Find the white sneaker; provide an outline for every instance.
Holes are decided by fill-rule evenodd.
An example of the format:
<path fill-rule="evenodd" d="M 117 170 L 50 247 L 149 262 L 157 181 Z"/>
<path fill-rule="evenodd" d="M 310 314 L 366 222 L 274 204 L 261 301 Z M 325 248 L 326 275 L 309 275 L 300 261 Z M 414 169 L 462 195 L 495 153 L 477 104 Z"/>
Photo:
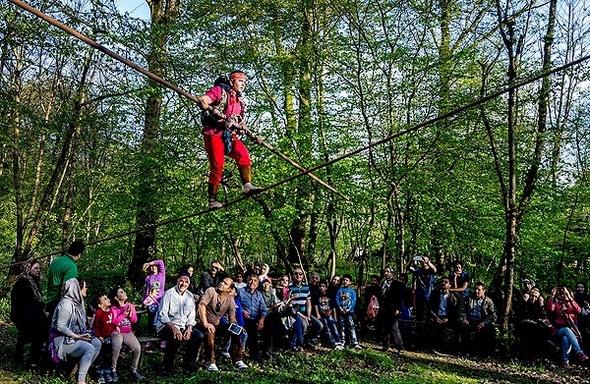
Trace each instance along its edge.
<path fill-rule="evenodd" d="M 221 353 L 222 358 L 223 357 L 229 359 L 231 359 L 231 356 L 229 352 L 223 351 Z"/>
<path fill-rule="evenodd" d="M 262 189 L 253 185 L 249 182 L 248 182 L 244 184 L 242 188 L 243 193 L 247 195 L 258 193 L 262 191 Z"/>
<path fill-rule="evenodd" d="M 215 363 L 211 363 L 207 365 L 207 371 L 211 372 L 215 372 L 220 371 Z"/>
<path fill-rule="evenodd" d="M 240 360 L 235 363 L 235 367 L 239 370 L 243 370 L 248 368 L 248 366 L 241 360 Z"/>
<path fill-rule="evenodd" d="M 215 200 L 210 200 L 208 204 L 208 208 L 211 209 L 218 209 L 223 207 L 223 205 L 219 202 Z"/>
<path fill-rule="evenodd" d="M 344 348 L 342 344 L 338 343 L 336 344 L 334 349 L 337 350 L 343 350 Z"/>

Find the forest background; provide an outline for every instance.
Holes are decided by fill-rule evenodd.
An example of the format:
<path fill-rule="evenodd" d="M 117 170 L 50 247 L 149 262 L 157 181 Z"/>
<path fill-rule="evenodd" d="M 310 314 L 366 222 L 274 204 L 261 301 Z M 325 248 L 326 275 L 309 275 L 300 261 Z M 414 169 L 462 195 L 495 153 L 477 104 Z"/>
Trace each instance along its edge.
<path fill-rule="evenodd" d="M 149 0 L 150 17 L 146 20 L 120 10 L 116 0 L 29 1 L 28 3 L 193 94 L 203 94 L 217 76 L 238 68 L 248 73 L 248 119 L 250 128 L 288 156 L 308 168 L 441 116 L 449 116 L 320 169 L 315 173 L 351 199 L 347 202 L 303 176 L 226 209 L 159 226 L 155 224 L 205 210 L 208 165 L 202 143 L 198 106 L 33 16 L 5 0 L 0 0 L 0 259 L 3 269 L 0 285 L 6 293 L 16 269 L 8 266 L 32 255 L 44 256 L 65 248 L 75 238 L 91 243 L 80 263 L 81 275 L 142 284 L 141 264 L 156 257 L 164 259 L 172 271 L 190 262 L 202 271 L 213 258 L 229 266 L 266 261 L 277 271 L 288 271 L 296 263 L 323 274 L 351 272 L 360 284 L 388 263 L 403 273 L 414 255 L 429 255 L 445 272 L 453 259 L 461 259 L 474 280 L 482 280 L 505 293 L 501 313 L 509 314 L 512 290 L 522 276 L 533 277 L 544 291 L 555 284 L 586 280 L 590 250 L 590 149 L 589 66 L 585 61 L 457 113 L 451 112 L 479 98 L 590 54 L 590 17 L 588 0 L 373 1 L 337 0 L 223 1 Z M 297 173 L 295 169 L 249 140 L 257 185 L 271 185 Z M 234 163 L 227 162 L 224 198 L 230 201 L 240 196 L 239 179 Z M 104 242 L 99 240 L 148 225 L 149 229 Z"/>

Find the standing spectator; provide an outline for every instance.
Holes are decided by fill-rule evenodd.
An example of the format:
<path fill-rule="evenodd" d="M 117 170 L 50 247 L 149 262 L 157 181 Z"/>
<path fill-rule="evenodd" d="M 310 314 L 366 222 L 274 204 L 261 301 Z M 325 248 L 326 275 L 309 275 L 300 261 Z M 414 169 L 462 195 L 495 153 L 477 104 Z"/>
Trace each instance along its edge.
<path fill-rule="evenodd" d="M 556 331 L 555 336 L 561 343 L 561 366 L 564 368 L 569 368 L 569 354 L 572 348 L 581 363 L 589 359 L 580 346 L 578 338 L 581 339 L 581 335 L 576 324 L 577 316 L 581 311 L 580 307 L 576 302 L 570 291 L 565 287 L 557 287 L 552 289 L 551 295 L 546 304 L 547 313 L 553 317 L 553 325 Z"/>
<path fill-rule="evenodd" d="M 336 297 L 338 290 L 341 286 L 341 276 L 339 275 L 334 275 L 330 280 L 330 284 L 328 288 L 328 295 L 332 301 L 332 305 L 335 309 L 337 305 L 336 302 Z"/>
<path fill-rule="evenodd" d="M 485 355 L 489 355 L 495 351 L 495 332 L 494 323 L 497 318 L 496 309 L 492 300 L 486 296 L 486 289 L 484 283 L 476 282 L 474 293 L 464 300 L 463 304 L 459 309 L 459 321 L 461 328 L 461 343 L 464 351 L 469 347 L 478 346 L 479 351 Z"/>
<path fill-rule="evenodd" d="M 293 270 L 293 279 L 289 289 L 294 317 L 295 321 L 293 325 L 294 334 L 291 343 L 291 350 L 296 351 L 301 350 L 304 343 L 304 337 L 308 328 L 310 327 L 309 338 L 314 339 L 320 334 L 322 327 L 321 321 L 311 316 L 312 310 L 311 299 L 309 285 L 304 284 L 304 272 L 299 266 Z M 310 345 L 311 349 L 316 346 Z"/>
<path fill-rule="evenodd" d="M 433 263 L 425 256 L 417 256 L 413 258 L 414 266 L 410 268 L 413 276 L 413 287 L 415 291 L 416 313 L 416 320 L 419 322 L 425 322 L 428 312 L 428 306 L 434 283 L 434 276 L 437 270 Z"/>
<path fill-rule="evenodd" d="M 215 260 L 210 263 L 210 270 L 202 272 L 199 286 L 198 291 L 199 295 L 202 295 L 208 288 L 212 287 L 216 288 L 223 279 L 227 276 L 222 265 L 219 261 Z"/>
<path fill-rule="evenodd" d="M 86 321 L 86 313 L 84 299 L 86 297 L 88 287 L 85 281 L 78 282 L 77 278 L 73 278 L 66 281 L 63 288 L 63 297 L 56 307 L 52 321 L 50 336 L 50 349 L 51 355 L 54 361 L 67 361 L 71 359 L 79 359 L 78 368 L 78 384 L 85 384 L 87 372 L 99 353 L 101 348 L 101 341 L 97 338 L 92 337 L 88 332 Z"/>
<path fill-rule="evenodd" d="M 266 279 L 269 279 L 270 277 L 268 275 L 270 271 L 270 268 L 268 264 L 267 263 L 263 263 L 261 266 L 261 272 L 259 276 L 258 277 L 260 282 L 261 282 Z"/>
<path fill-rule="evenodd" d="M 267 315 L 267 309 L 264 297 L 258 289 L 259 283 L 258 275 L 250 275 L 248 279 L 248 286 L 239 291 L 242 307 L 242 313 L 244 318 L 245 326 L 248 335 L 247 344 L 251 360 L 260 361 L 259 346 L 259 333 L 263 330 L 265 323 L 265 319 Z"/>
<path fill-rule="evenodd" d="M 66 253 L 56 258 L 51 262 L 48 273 L 47 306 L 47 310 L 49 314 L 49 318 L 52 318 L 55 309 L 61 298 L 62 287 L 66 280 L 78 277 L 78 272 L 77 263 L 85 249 L 84 241 L 78 240 L 71 243 Z"/>
<path fill-rule="evenodd" d="M 117 287 L 111 292 L 112 302 L 113 304 L 111 308 L 114 316 L 113 323 L 116 327 L 115 332 L 111 334 L 112 346 L 112 357 L 111 370 L 114 383 L 118 377 L 117 372 L 117 363 L 123 344 L 129 347 L 132 353 L 131 372 L 132 376 L 137 382 L 145 378 L 138 370 L 138 366 L 141 355 L 141 346 L 131 327 L 138 321 L 135 305 L 128 301 L 128 296 L 122 287 Z"/>
<path fill-rule="evenodd" d="M 469 287 L 470 278 L 469 274 L 463 270 L 462 263 L 458 260 L 453 263 L 453 269 L 449 277 L 450 285 L 451 283 L 450 292 L 457 292 L 465 298 L 469 296 L 469 292 L 468 285 Z"/>
<path fill-rule="evenodd" d="M 457 294 L 450 291 L 450 282 L 448 278 L 443 278 L 440 282 L 440 289 L 434 292 L 429 303 L 430 311 L 430 334 L 433 346 L 437 348 L 441 347 L 446 351 L 451 349 L 455 344 L 452 340 L 454 339 L 453 335 L 456 328 L 456 322 L 458 314 L 458 307 L 462 301 Z"/>
<path fill-rule="evenodd" d="M 231 357 L 237 369 L 247 369 L 248 367 L 242 360 L 242 350 L 238 331 L 232 332 L 220 326 L 220 321 L 221 317 L 227 314 L 230 320 L 230 328 L 237 323 L 234 299 L 232 293 L 233 280 L 227 276 L 219 284 L 216 288 L 211 287 L 207 289 L 201 298 L 198 308 L 198 314 L 200 322 L 199 326 L 205 336 L 205 357 L 207 364 L 207 370 L 211 372 L 219 370 L 216 364 L 215 353 L 215 338 L 216 334 L 225 334 L 230 333 L 231 341 Z"/>
<path fill-rule="evenodd" d="M 44 311 L 45 304 L 40 287 L 40 265 L 35 258 L 24 262 L 22 272 L 15 282 L 11 292 L 11 310 L 10 317 L 18 330 L 18 334 L 15 354 L 18 361 L 23 361 L 24 346 L 27 342 L 31 342 L 30 357 L 30 368 L 37 368 L 40 361 L 42 348 L 47 336 L 48 322 L 48 318 Z"/>
<path fill-rule="evenodd" d="M 319 291 L 318 304 L 315 305 L 315 309 L 316 317 L 322 322 L 323 328 L 322 333 L 329 346 L 336 349 L 343 349 L 343 344 L 336 324 L 336 310 L 332 307 L 330 299 L 327 292 L 327 285 L 325 282 L 321 282 L 319 286 Z"/>
<path fill-rule="evenodd" d="M 146 308 L 148 316 L 148 322 L 150 330 L 154 330 L 155 324 L 154 324 L 158 308 L 165 291 L 165 285 L 166 269 L 163 260 L 159 259 L 143 264 L 142 270 L 149 272 L 148 273 L 145 279 L 145 285 L 143 299 L 143 303 Z"/>
<path fill-rule="evenodd" d="M 336 299 L 341 340 L 354 348 L 359 348 L 354 321 L 355 310 L 356 306 L 357 297 L 355 289 L 351 287 L 352 276 L 348 274 L 342 275 L 342 285 L 337 292 Z"/>
<path fill-rule="evenodd" d="M 393 270 L 390 266 L 384 268 L 383 276 L 384 276 L 381 286 L 381 293 L 379 298 L 380 304 L 380 309 L 378 318 L 378 322 L 382 337 L 383 348 L 384 352 L 389 350 L 390 340 L 391 336 L 393 336 L 395 346 L 399 354 L 404 351 L 404 347 L 401 334 L 399 328 L 399 319 L 401 315 L 402 307 L 407 296 L 405 285 L 401 281 L 393 279 Z"/>
<path fill-rule="evenodd" d="M 187 343 L 183 361 L 184 368 L 188 370 L 193 370 L 197 354 L 198 348 L 204 337 L 202 333 L 194 327 L 196 324 L 196 310 L 194 296 L 187 290 L 190 283 L 189 275 L 181 274 L 177 279 L 177 283 L 174 287 L 167 290 L 162 298 L 156 318 L 156 327 L 159 337 L 166 341 L 164 356 L 164 373 L 168 375 L 173 372 L 174 360 L 179 348 L 183 343 Z"/>
<path fill-rule="evenodd" d="M 379 309 L 379 300 L 380 290 L 379 275 L 371 275 L 369 283 L 365 288 L 363 296 L 363 309 L 362 314 L 364 315 L 362 321 L 365 328 L 372 331 L 375 329 L 375 322 L 378 315 Z"/>

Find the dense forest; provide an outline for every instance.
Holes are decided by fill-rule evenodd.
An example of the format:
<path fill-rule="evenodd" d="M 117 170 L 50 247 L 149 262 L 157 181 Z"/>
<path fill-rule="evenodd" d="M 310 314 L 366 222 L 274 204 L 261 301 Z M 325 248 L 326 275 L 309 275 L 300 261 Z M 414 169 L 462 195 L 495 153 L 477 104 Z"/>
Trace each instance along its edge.
<path fill-rule="evenodd" d="M 4 291 L 9 285 L 10 265 L 33 255 L 44 257 L 65 248 L 75 238 L 91 243 L 80 264 L 82 271 L 141 281 L 141 264 L 159 256 L 173 269 L 190 262 L 202 269 L 214 257 L 231 266 L 264 260 L 280 271 L 298 264 L 322 273 L 351 272 L 360 283 L 389 263 L 402 273 L 413 256 L 429 254 L 444 270 L 453 259 L 461 259 L 475 279 L 497 284 L 509 297 L 522 276 L 533 276 L 545 289 L 558 281 L 586 280 L 590 250 L 590 125 L 589 90 L 590 19 L 587 0 L 477 0 L 399 1 L 307 0 L 253 1 L 147 0 L 151 12 L 148 21 L 119 11 L 116 0 L 27 1 L 31 5 L 192 94 L 201 95 L 218 76 L 239 68 L 248 74 L 248 125 L 255 134 L 306 168 L 330 162 L 313 173 L 347 197 L 341 198 L 304 175 L 224 209 L 206 213 L 208 160 L 203 148 L 199 106 L 5 0 L 0 0 L 0 258 Z M 256 142 L 246 140 L 253 158 L 254 182 L 262 186 L 273 185 L 300 172 Z M 221 200 L 232 201 L 241 196 L 236 164 L 227 162 Z M 350 156 L 341 156 L 364 146 L 368 149 Z M 501 311 L 510 313 L 509 298 Z M 485 103 L 472 103 L 493 94 Z"/>

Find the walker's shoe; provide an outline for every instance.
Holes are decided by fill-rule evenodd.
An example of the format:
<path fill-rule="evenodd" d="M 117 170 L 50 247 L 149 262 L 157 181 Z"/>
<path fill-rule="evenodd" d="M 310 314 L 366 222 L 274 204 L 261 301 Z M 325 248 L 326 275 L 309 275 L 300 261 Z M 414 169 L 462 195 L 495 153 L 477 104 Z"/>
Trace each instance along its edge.
<path fill-rule="evenodd" d="M 231 359 L 231 356 L 229 352 L 223 351 L 222 353 L 221 351 L 221 356 L 228 359 Z"/>
<path fill-rule="evenodd" d="M 249 182 L 248 182 L 244 184 L 242 188 L 242 192 L 246 195 L 251 195 L 262 192 L 262 188 L 257 187 L 253 185 Z"/>
<path fill-rule="evenodd" d="M 207 365 L 207 368 L 206 368 L 208 372 L 215 372 L 220 371 L 215 363 L 211 363 Z"/>
<path fill-rule="evenodd" d="M 588 356 L 583 352 L 581 351 L 576 354 L 579 361 L 582 362 L 587 361 L 589 359 Z"/>
<path fill-rule="evenodd" d="M 223 205 L 219 202 L 215 200 L 209 200 L 208 207 L 210 209 L 218 209 L 223 207 Z"/>
<path fill-rule="evenodd" d="M 136 370 L 131 373 L 131 375 L 135 381 L 141 381 L 145 379 L 145 378 L 140 372 Z"/>
<path fill-rule="evenodd" d="M 115 383 L 118 381 L 118 376 L 116 371 L 112 371 L 111 374 L 111 380 L 114 384 Z"/>
<path fill-rule="evenodd" d="M 248 368 L 248 364 L 247 366 L 242 360 L 240 360 L 235 363 L 235 367 L 239 370 L 244 370 Z"/>
<path fill-rule="evenodd" d="M 571 368 L 570 367 L 570 365 L 568 360 L 563 360 L 560 364 L 561 367 L 565 369 Z"/>

